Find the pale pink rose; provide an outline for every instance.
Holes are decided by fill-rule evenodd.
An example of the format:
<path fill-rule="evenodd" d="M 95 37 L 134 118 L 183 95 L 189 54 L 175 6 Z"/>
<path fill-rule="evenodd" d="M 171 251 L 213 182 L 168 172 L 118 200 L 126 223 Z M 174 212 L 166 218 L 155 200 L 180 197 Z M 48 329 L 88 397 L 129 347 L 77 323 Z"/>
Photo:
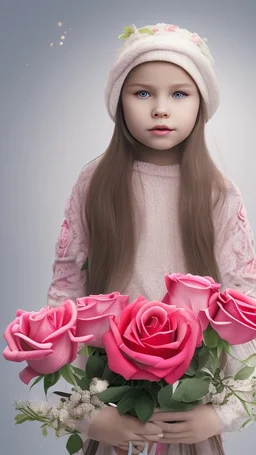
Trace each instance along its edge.
<path fill-rule="evenodd" d="M 210 306 L 204 311 L 212 327 L 219 335 L 223 339 L 232 345 L 242 344 L 256 339 L 256 300 L 237 291 L 230 289 L 226 289 L 225 292 L 213 295 L 210 301 Z"/>
<path fill-rule="evenodd" d="M 200 45 L 202 41 L 202 40 L 197 33 L 193 33 L 191 36 L 191 40 L 197 45 Z"/>
<path fill-rule="evenodd" d="M 153 27 L 152 29 L 153 33 L 154 33 L 158 32 L 158 28 L 157 27 Z"/>
<path fill-rule="evenodd" d="M 209 322 L 205 316 L 205 313 L 200 311 L 208 307 L 211 296 L 220 289 L 220 284 L 216 283 L 211 277 L 204 277 L 188 274 L 184 275 L 179 273 L 174 274 L 165 276 L 165 280 L 167 292 L 162 301 L 168 304 L 174 305 L 180 308 L 190 308 L 199 319 L 203 330 L 207 328 Z"/>
<path fill-rule="evenodd" d="M 175 25 L 171 24 L 172 25 L 168 25 L 165 29 L 167 31 L 178 31 L 179 29 L 179 27 Z"/>
<path fill-rule="evenodd" d="M 62 223 L 59 235 L 57 241 L 57 253 L 58 257 L 63 257 L 64 253 L 65 253 L 65 249 L 67 246 L 69 242 L 70 238 L 70 227 L 66 219 Z"/>
<path fill-rule="evenodd" d="M 8 360 L 18 362 L 26 361 L 28 366 L 20 372 L 19 376 L 24 383 L 28 384 L 32 378 L 42 374 L 48 374 L 56 372 L 66 364 L 71 363 L 75 360 L 78 348 L 78 343 L 87 341 L 93 338 L 92 334 L 80 338 L 76 336 L 76 330 L 77 308 L 75 303 L 71 300 L 66 300 L 63 304 L 56 308 L 48 306 L 43 308 L 38 312 L 28 312 L 21 310 L 17 310 L 15 320 L 9 324 L 4 333 L 4 337 L 8 345 L 3 352 L 3 356 Z"/>
<path fill-rule="evenodd" d="M 103 334 L 109 329 L 109 318 L 114 316 L 119 317 L 124 308 L 128 305 L 129 296 L 120 294 L 119 292 L 114 292 L 110 294 L 92 295 L 77 299 L 77 309 L 78 313 L 77 320 L 77 336 L 82 336 L 93 333 L 94 337 L 91 341 L 87 342 L 87 344 L 97 347 L 103 347 L 102 338 Z"/>
<path fill-rule="evenodd" d="M 188 369 L 196 348 L 202 341 L 202 332 L 198 321 L 190 309 L 177 308 L 174 306 L 155 301 L 149 302 L 141 295 L 136 301 L 128 305 L 123 311 L 119 321 L 114 318 L 110 318 L 110 330 L 103 335 L 103 342 L 108 358 L 109 369 L 121 375 L 128 380 L 137 380 L 142 379 L 152 381 L 158 381 L 163 377 L 167 383 L 172 384 L 178 380 Z"/>

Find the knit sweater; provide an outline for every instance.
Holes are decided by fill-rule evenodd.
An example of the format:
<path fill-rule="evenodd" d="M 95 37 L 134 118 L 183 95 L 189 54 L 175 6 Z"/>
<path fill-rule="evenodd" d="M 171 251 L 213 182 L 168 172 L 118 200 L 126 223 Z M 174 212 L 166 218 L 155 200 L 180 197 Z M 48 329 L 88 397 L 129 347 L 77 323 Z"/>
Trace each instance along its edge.
<path fill-rule="evenodd" d="M 123 294 L 128 294 L 133 301 L 141 294 L 149 300 L 161 300 L 166 292 L 164 276 L 176 272 L 187 273 L 178 224 L 178 200 L 180 180 L 180 165 L 160 166 L 135 160 L 133 165 L 132 182 L 137 203 L 140 210 L 140 234 L 132 276 Z M 63 222 L 56 242 L 52 281 L 48 291 L 48 305 L 57 306 L 68 298 L 75 299 L 87 295 L 86 286 L 86 272 L 80 269 L 87 258 L 89 237 L 85 213 L 85 197 L 91 178 L 101 156 L 83 167 L 76 181 L 66 205 Z M 225 205 L 220 212 L 214 213 L 213 217 L 216 236 L 215 253 L 221 276 L 222 288 L 235 288 L 242 292 L 250 292 L 251 297 L 256 297 L 254 289 L 256 282 L 256 258 L 253 238 L 241 194 L 235 184 L 225 176 L 228 189 Z M 214 406 L 221 424 L 222 431 L 237 431 L 246 419 L 245 411 L 238 400 L 232 397 L 225 405 Z M 256 351 L 256 341 L 232 347 L 235 358 L 244 359 Z M 229 358 L 223 368 L 227 374 L 232 374 L 241 368 L 241 364 Z M 207 442 L 202 442 L 202 451 L 204 455 L 212 453 L 207 446 Z M 181 453 L 172 447 L 171 454 Z"/>

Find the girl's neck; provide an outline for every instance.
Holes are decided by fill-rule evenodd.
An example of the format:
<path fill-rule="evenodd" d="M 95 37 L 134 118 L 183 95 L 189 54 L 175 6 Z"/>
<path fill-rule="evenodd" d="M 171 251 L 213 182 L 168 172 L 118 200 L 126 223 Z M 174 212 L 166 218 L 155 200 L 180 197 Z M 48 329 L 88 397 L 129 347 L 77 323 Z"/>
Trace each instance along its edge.
<path fill-rule="evenodd" d="M 181 150 L 179 145 L 168 150 L 158 150 L 147 148 L 141 148 L 137 155 L 137 161 L 143 162 L 154 165 L 161 166 L 167 166 L 180 164 L 181 160 Z"/>

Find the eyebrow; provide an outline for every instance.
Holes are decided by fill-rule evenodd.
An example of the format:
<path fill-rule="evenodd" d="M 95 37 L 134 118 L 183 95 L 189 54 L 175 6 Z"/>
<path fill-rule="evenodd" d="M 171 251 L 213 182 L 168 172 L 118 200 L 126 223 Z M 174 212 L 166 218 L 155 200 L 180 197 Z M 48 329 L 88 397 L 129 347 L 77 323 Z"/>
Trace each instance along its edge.
<path fill-rule="evenodd" d="M 149 84 L 143 83 L 132 83 L 134 84 L 129 84 L 128 83 L 127 88 L 134 87 L 143 87 L 151 89 L 155 87 Z M 170 84 L 170 88 L 171 87 L 175 89 L 182 88 L 180 87 L 187 88 L 194 88 L 191 84 L 185 83 L 180 83 L 178 84 Z"/>

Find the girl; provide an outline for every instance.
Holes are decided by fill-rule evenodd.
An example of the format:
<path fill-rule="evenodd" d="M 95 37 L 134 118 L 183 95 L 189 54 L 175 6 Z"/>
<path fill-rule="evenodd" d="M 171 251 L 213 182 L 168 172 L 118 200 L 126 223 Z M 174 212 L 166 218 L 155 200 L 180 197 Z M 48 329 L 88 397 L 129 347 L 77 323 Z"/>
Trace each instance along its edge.
<path fill-rule="evenodd" d="M 67 298 L 75 299 L 87 295 L 119 291 L 123 294 L 129 294 L 132 301 L 142 294 L 148 299 L 161 300 L 165 292 L 164 275 L 177 272 L 211 276 L 225 288 L 237 288 L 243 292 L 251 291 L 255 283 L 256 262 L 252 236 L 240 192 L 234 184 L 215 167 L 206 147 L 204 131 L 206 122 L 212 117 L 219 105 L 219 92 L 210 51 L 204 40 L 196 34 L 170 24 L 158 24 L 138 29 L 134 26 L 127 28 L 121 37 L 125 42 L 110 72 L 106 90 L 106 104 L 109 115 L 115 123 L 114 132 L 107 151 L 83 168 L 73 188 L 65 210 L 65 216 L 56 245 L 56 256 L 53 267 L 53 277 L 48 294 L 48 304 L 54 306 L 61 304 Z M 115 408 L 105 407 L 93 421 L 83 423 L 84 435 L 100 441 L 98 454 L 108 454 L 114 448 L 118 454 L 127 453 L 128 441 L 132 440 L 137 446 L 133 453 L 138 454 L 146 441 L 160 441 L 167 455 L 194 454 L 207 455 L 224 453 L 220 435 L 224 431 L 236 431 L 246 419 L 245 411 L 239 401 L 233 397 L 225 405 L 201 405 L 189 412 L 155 413 L 147 424 L 143 426 L 135 417 L 119 415 Z M 256 342 L 234 347 L 236 357 L 245 358 L 256 351 Z M 233 374 L 242 365 L 229 360 L 223 367 L 228 374 Z M 88 257 L 88 271 L 82 267 Z"/>

